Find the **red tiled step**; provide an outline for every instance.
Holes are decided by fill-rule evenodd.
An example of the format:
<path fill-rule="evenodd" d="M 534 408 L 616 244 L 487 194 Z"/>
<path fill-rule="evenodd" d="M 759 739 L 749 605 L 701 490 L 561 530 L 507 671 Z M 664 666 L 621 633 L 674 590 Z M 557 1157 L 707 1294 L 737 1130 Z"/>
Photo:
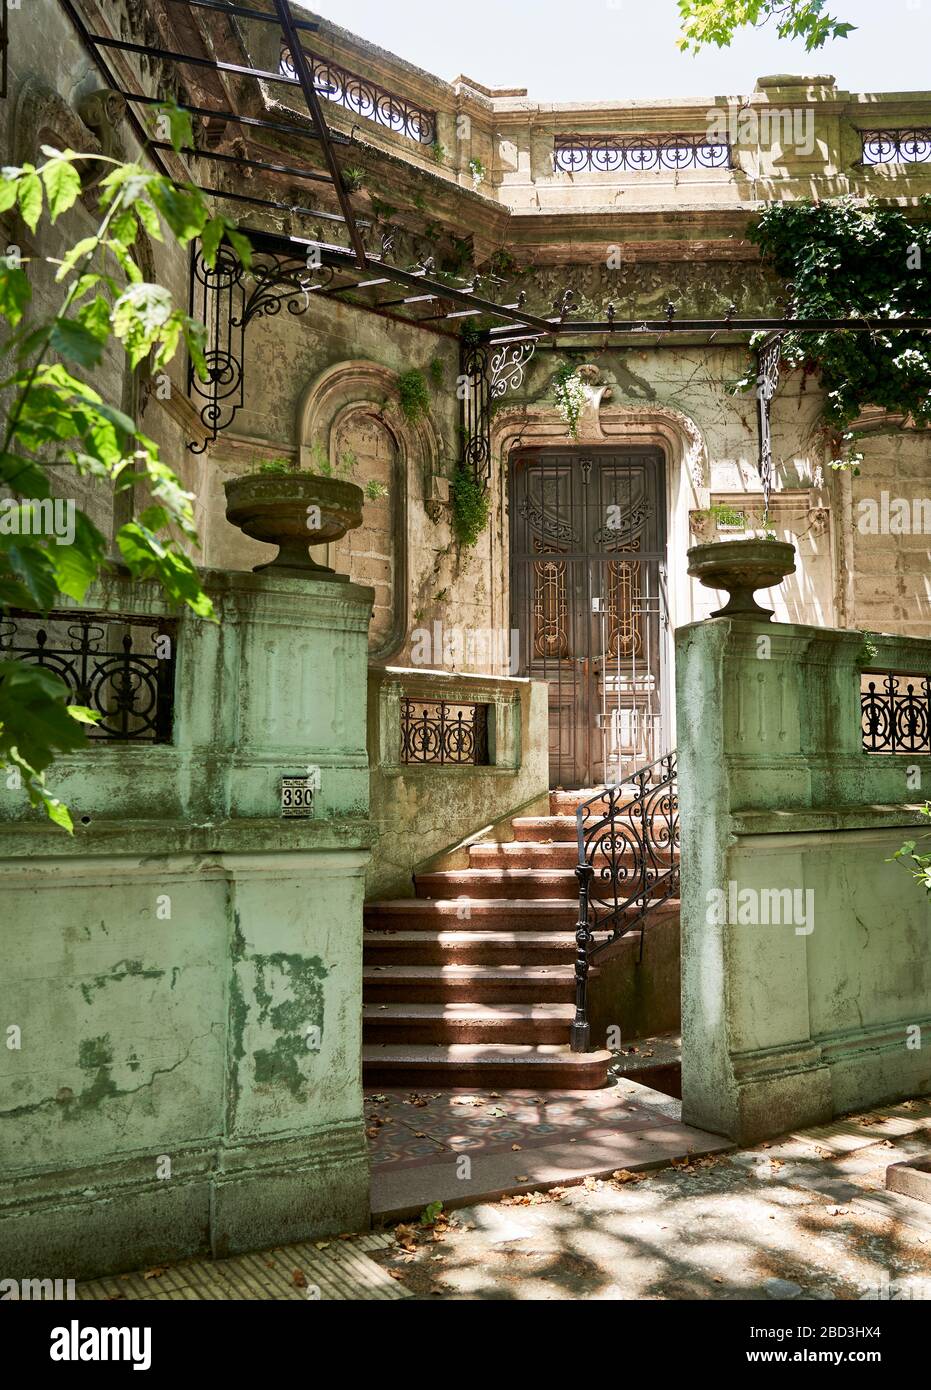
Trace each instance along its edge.
<path fill-rule="evenodd" d="M 591 1089 L 605 1085 L 611 1054 L 606 1051 L 572 1054 L 567 1045 L 540 1044 L 534 1045 L 485 1043 L 440 1045 L 369 1044 L 362 1047 L 365 1085 L 386 1086 L 415 1082 L 422 1086 L 507 1086 L 531 1089 L 557 1087 Z"/>
<path fill-rule="evenodd" d="M 411 931 L 366 931 L 363 936 L 364 958 L 367 965 L 427 965 L 431 964 L 494 965 L 532 965 L 563 964 L 574 960 L 575 934 L 531 931 L 504 932 L 455 930 L 438 932 Z"/>
<path fill-rule="evenodd" d="M 435 965 L 421 966 L 407 965 L 363 966 L 363 997 L 366 1003 L 381 1002 L 419 1002 L 520 1003 L 525 1004 L 573 1002 L 575 997 L 575 966 L 570 962 L 562 965 L 542 966 Z"/>
<path fill-rule="evenodd" d="M 579 906 L 577 896 L 563 898 L 529 899 L 475 899 L 466 897 L 445 900 L 413 898 L 371 902 L 364 907 L 365 930 L 397 930 L 414 931 L 467 930 L 471 931 L 566 930 L 574 927 L 578 918 Z"/>
<path fill-rule="evenodd" d="M 568 1003 L 556 1004 L 430 1003 L 367 1003 L 363 1005 L 363 1038 L 366 1043 L 467 1043 L 490 1042 L 565 1044 L 575 1012 L 574 1005 Z"/>

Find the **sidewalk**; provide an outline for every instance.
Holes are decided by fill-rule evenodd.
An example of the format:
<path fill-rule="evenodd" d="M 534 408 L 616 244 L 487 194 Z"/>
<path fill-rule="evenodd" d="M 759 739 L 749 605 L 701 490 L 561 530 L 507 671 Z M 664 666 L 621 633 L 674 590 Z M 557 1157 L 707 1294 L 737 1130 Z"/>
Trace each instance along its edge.
<path fill-rule="evenodd" d="M 408 1222 L 395 1229 L 296 1245 L 222 1261 L 191 1260 L 170 1268 L 93 1281 L 77 1287 L 80 1298 L 340 1299 L 431 1298 L 474 1299 L 870 1299 L 931 1297 L 931 1206 L 884 1191 L 886 1166 L 931 1150 L 931 1100 L 923 1098 L 880 1109 L 743 1151 L 691 1158 L 649 1173 L 617 1170 L 617 1176 L 544 1191 L 531 1187 L 503 1199 L 457 1210 L 430 1225 Z M 675 1107 L 677 1103 L 650 1091 L 653 1106 Z M 523 1150 L 513 1153 L 519 1176 L 528 1164 Z"/>

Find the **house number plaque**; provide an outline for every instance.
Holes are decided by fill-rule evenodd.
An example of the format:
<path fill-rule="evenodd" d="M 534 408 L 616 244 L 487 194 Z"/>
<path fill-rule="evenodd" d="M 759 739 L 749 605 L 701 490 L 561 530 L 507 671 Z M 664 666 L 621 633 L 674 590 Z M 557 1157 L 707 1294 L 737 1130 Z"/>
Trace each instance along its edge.
<path fill-rule="evenodd" d="M 283 776 L 281 780 L 281 809 L 280 813 L 283 818 L 312 818 L 314 814 L 315 779 L 311 776 Z"/>

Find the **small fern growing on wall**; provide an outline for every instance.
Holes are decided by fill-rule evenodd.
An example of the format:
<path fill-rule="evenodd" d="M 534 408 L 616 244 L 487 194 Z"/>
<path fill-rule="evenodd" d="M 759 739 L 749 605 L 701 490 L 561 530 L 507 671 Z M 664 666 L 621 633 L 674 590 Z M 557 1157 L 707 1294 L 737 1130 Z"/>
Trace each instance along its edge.
<path fill-rule="evenodd" d="M 462 546 L 473 547 L 488 524 L 489 506 L 487 494 L 466 465 L 458 464 L 453 478 L 451 490 L 453 529 L 457 539 Z"/>

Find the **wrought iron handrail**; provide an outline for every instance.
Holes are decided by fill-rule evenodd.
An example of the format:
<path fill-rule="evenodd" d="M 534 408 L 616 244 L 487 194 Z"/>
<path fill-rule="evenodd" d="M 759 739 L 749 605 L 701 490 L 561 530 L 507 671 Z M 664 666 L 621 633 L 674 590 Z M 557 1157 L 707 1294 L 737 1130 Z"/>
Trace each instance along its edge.
<path fill-rule="evenodd" d="M 590 1028 L 587 1011 L 587 989 L 590 966 L 602 951 L 631 931 L 640 931 L 640 949 L 638 959 L 642 959 L 645 921 L 650 913 L 678 892 L 680 878 L 678 857 L 679 835 L 676 751 L 671 751 L 630 775 L 624 782 L 609 785 L 578 806 L 576 813 L 580 912 L 576 930 L 576 1015 L 570 1031 L 572 1052 L 590 1051 Z"/>

